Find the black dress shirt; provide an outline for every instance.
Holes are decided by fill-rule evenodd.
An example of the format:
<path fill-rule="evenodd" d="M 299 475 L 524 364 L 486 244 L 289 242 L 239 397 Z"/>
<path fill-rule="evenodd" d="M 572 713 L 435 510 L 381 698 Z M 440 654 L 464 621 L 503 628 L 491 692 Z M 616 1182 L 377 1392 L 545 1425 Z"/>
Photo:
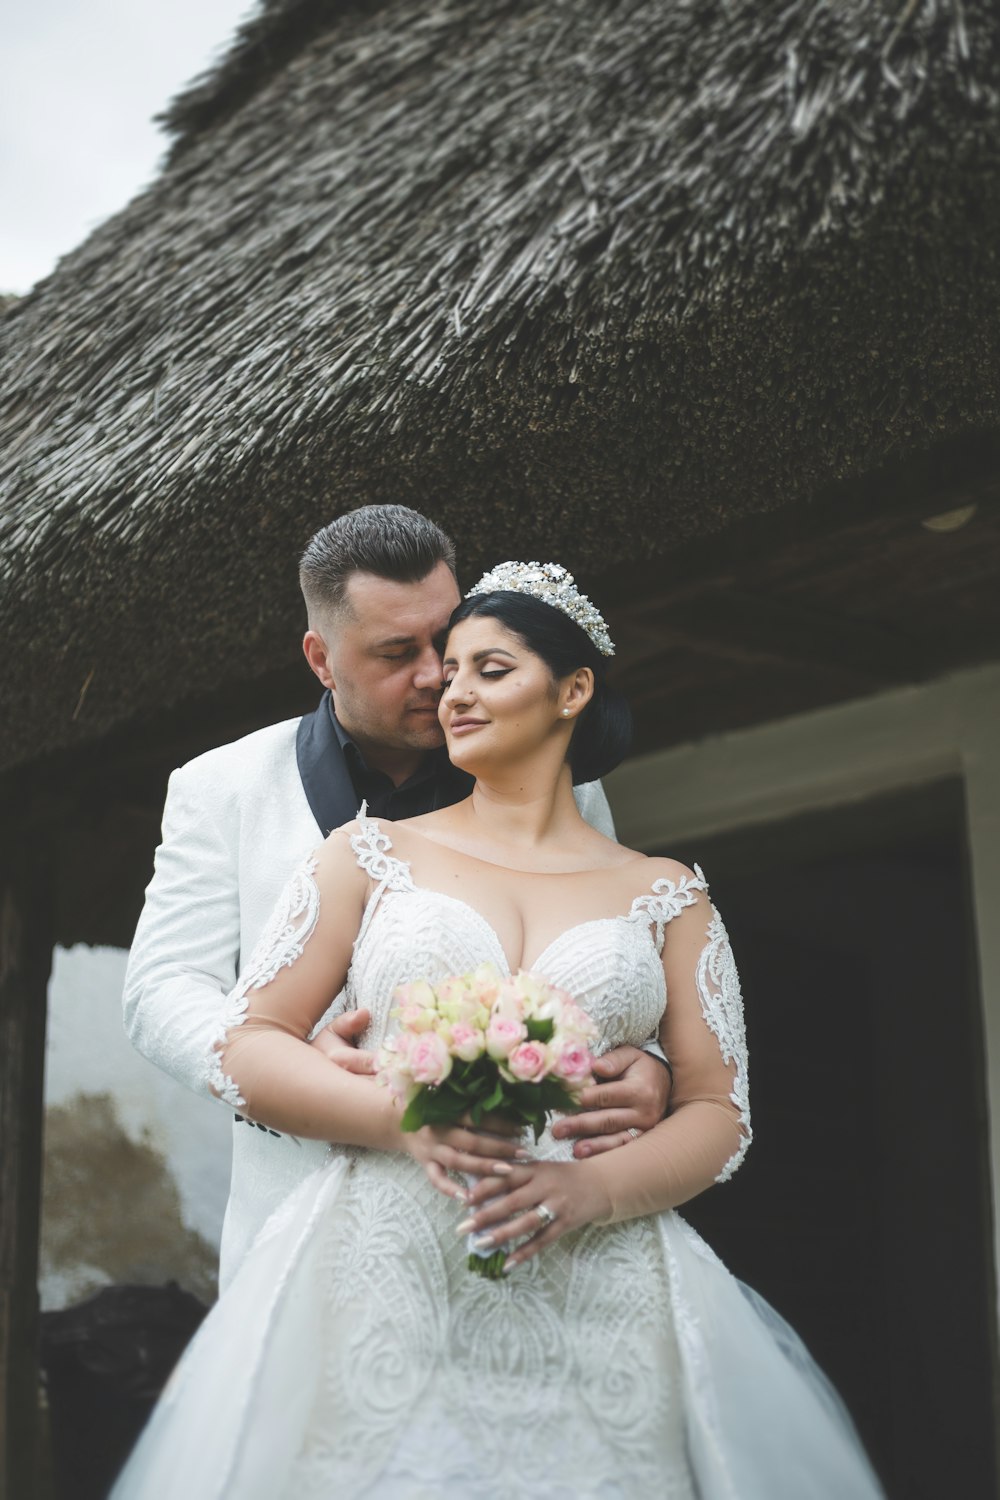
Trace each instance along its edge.
<path fill-rule="evenodd" d="M 443 746 L 428 752 L 414 773 L 398 786 L 386 773 L 369 767 L 362 752 L 338 720 L 333 708 L 332 698 L 328 696 L 328 706 L 336 738 L 344 754 L 345 762 L 358 803 L 367 802 L 369 816 L 393 821 L 417 816 L 458 801 L 469 794 L 473 779 L 451 764 Z"/>
<path fill-rule="evenodd" d="M 298 768 L 306 797 L 324 837 L 334 828 L 352 819 L 363 801 L 367 801 L 369 815 L 394 820 L 411 817 L 454 804 L 470 794 L 474 779 L 451 764 L 443 747 L 428 752 L 412 776 L 397 787 L 386 774 L 368 766 L 362 753 L 335 715 L 331 694 L 326 692 L 314 712 L 303 717 L 298 728 L 296 748 Z"/>

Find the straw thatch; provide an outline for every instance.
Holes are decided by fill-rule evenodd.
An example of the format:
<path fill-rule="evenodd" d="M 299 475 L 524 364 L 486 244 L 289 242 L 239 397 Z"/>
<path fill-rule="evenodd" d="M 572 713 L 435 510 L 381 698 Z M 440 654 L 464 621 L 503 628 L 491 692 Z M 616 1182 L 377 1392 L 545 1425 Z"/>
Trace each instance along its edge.
<path fill-rule="evenodd" d="M 1000 21 L 993 0 L 547 0 L 435 0 L 432 5 L 271 0 L 238 37 L 227 59 L 168 112 L 175 143 L 160 178 L 5 314 L 0 436 L 0 618 L 5 640 L 3 762 L 7 764 L 285 661 L 298 623 L 293 559 L 311 529 L 341 509 L 374 498 L 414 502 L 454 528 L 466 562 L 540 550 L 587 570 L 665 549 L 738 515 L 783 504 L 969 429 L 998 426 Z"/>

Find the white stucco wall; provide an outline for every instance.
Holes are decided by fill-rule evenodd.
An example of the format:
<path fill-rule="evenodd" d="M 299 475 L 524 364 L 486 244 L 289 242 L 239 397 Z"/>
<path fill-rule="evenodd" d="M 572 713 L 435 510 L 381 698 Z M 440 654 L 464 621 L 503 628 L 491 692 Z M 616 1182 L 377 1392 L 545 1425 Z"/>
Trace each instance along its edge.
<path fill-rule="evenodd" d="M 1000 1202 L 1000 788 L 1000 665 L 992 664 L 915 687 L 906 688 L 738 732 L 729 733 L 632 760 L 608 778 L 607 787 L 621 841 L 639 848 L 669 848 L 671 842 L 773 822 L 799 813 L 833 807 L 953 775 L 964 777 L 985 1039 L 994 1215 Z M 1000 1239 L 994 1252 L 1000 1281 Z"/>
<path fill-rule="evenodd" d="M 172 1274 L 203 1296 L 210 1294 L 228 1188 L 232 1124 L 229 1111 L 191 1093 L 147 1062 L 132 1048 L 123 1031 L 121 1001 L 126 954 L 116 949 L 78 947 L 56 950 L 49 992 L 45 1088 L 48 1183 L 42 1228 L 41 1302 L 46 1309 L 66 1305 L 112 1280 L 161 1280 Z M 118 1191 L 103 1180 L 107 1173 L 120 1173 Z M 114 1214 L 115 1224 L 94 1222 L 94 1216 Z"/>

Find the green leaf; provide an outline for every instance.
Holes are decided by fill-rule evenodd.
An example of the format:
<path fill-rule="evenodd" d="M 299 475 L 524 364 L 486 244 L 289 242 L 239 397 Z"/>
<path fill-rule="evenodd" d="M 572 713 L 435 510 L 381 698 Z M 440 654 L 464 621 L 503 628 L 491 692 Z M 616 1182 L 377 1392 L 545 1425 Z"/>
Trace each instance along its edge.
<path fill-rule="evenodd" d="M 400 1125 L 403 1132 L 414 1132 L 422 1128 L 425 1122 L 422 1104 L 422 1093 L 416 1095 L 407 1106 L 401 1118 Z"/>
<path fill-rule="evenodd" d="M 529 1019 L 526 1024 L 528 1040 L 546 1042 L 550 1041 L 554 1033 L 554 1022 L 550 1019 Z"/>
<path fill-rule="evenodd" d="M 492 1091 L 488 1097 L 484 1101 L 482 1107 L 484 1113 L 490 1113 L 500 1108 L 503 1103 L 505 1090 L 503 1080 L 498 1078 Z"/>
<path fill-rule="evenodd" d="M 466 1102 L 462 1095 L 446 1085 L 439 1088 L 422 1087 L 405 1109 L 400 1121 L 401 1129 L 406 1132 L 416 1131 L 429 1124 L 450 1124 L 457 1120 L 466 1110 Z"/>
<path fill-rule="evenodd" d="M 499 1113 L 515 1123 L 532 1129 L 536 1142 L 544 1129 L 547 1116 L 556 1113 L 571 1113 L 577 1109 L 565 1085 L 556 1079 L 548 1078 L 536 1084 L 503 1079 L 493 1059 L 481 1058 L 472 1063 L 456 1067 L 442 1085 L 436 1088 L 422 1087 L 402 1114 L 401 1127 L 406 1132 L 419 1130 L 426 1125 L 451 1125 L 467 1112 L 476 1126 L 487 1115 Z"/>

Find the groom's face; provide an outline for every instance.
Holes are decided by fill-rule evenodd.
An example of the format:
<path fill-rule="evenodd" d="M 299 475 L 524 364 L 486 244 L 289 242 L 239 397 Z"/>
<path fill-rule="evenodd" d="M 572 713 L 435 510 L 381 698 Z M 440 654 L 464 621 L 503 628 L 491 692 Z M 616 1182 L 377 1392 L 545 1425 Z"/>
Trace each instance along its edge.
<path fill-rule="evenodd" d="M 325 633 L 330 681 L 337 717 L 364 752 L 430 750 L 444 742 L 437 713 L 442 684 L 441 653 L 450 616 L 460 599 L 455 577 L 444 562 L 417 583 L 399 583 L 360 571 L 350 576 L 345 593 L 346 607 L 336 613 Z"/>

